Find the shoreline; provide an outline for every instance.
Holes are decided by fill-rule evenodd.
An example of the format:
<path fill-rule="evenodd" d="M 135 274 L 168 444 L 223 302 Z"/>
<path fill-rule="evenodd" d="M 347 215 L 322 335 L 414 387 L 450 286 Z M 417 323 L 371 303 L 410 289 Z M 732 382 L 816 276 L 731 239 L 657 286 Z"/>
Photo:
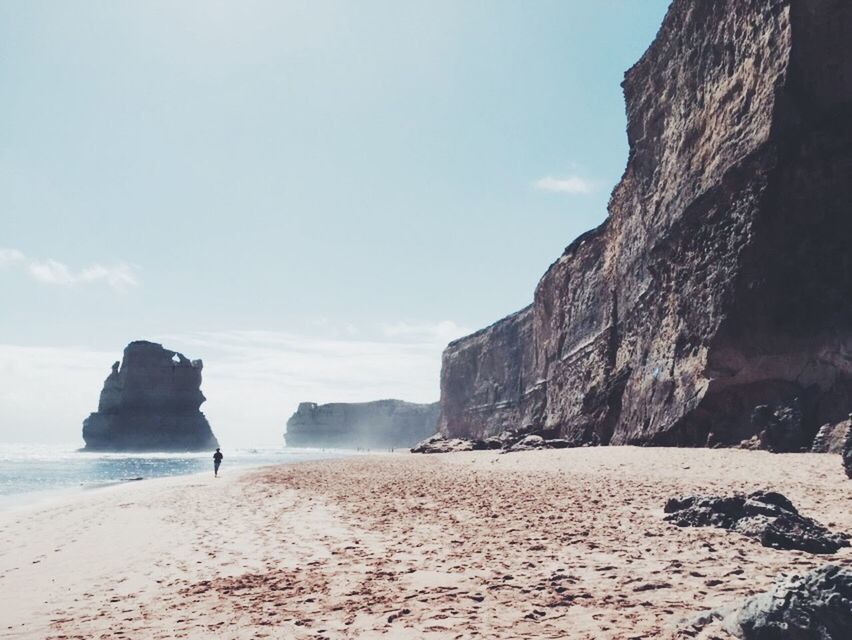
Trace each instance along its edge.
<path fill-rule="evenodd" d="M 852 489 L 835 455 L 728 450 L 605 447 L 499 454 L 486 451 L 427 456 L 402 453 L 351 457 L 234 470 L 216 480 L 209 474 L 160 478 L 81 493 L 82 499 L 16 513 L 0 512 L 0 638 L 130 637 L 319 638 L 459 638 L 490 637 L 671 638 L 682 621 L 766 589 L 781 572 L 801 572 L 830 562 L 852 566 L 852 549 L 825 556 L 771 549 L 741 535 L 712 528 L 679 528 L 662 521 L 664 500 L 678 493 L 728 493 L 768 488 L 785 493 L 802 512 L 835 530 L 852 533 Z"/>
<path fill-rule="evenodd" d="M 212 460 L 208 465 L 209 452 L 115 452 L 99 453 L 77 450 L 65 446 L 41 445 L 23 445 L 19 443 L 0 443 L 0 458 L 4 447 L 9 450 L 22 449 L 40 449 L 41 456 L 35 459 L 20 455 L 5 458 L 5 468 L 0 468 L 0 485 L 6 480 L 6 490 L 17 473 L 32 474 L 31 465 L 49 465 L 37 471 L 40 476 L 48 476 L 55 471 L 60 474 L 65 472 L 65 465 L 84 465 L 96 462 L 108 464 L 124 461 L 143 461 L 148 463 L 179 461 L 191 464 L 194 468 L 176 468 L 170 472 L 148 467 L 126 469 L 109 477 L 95 477 L 84 468 L 76 476 L 70 475 L 68 481 L 46 488 L 35 489 L 25 486 L 15 491 L 0 492 L 0 514 L 10 510 L 58 504 L 65 499 L 72 499 L 79 493 L 132 483 L 137 481 L 205 474 L 212 471 Z M 308 448 L 262 448 L 243 447 L 230 450 L 223 473 L 280 464 L 298 463 L 320 459 L 331 459 L 363 454 L 355 450 Z"/>

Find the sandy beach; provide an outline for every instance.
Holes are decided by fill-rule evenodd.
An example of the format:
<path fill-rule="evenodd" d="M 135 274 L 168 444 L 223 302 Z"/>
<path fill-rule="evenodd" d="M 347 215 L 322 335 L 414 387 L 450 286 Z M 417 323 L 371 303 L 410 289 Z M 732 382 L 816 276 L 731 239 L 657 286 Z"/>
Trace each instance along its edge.
<path fill-rule="evenodd" d="M 769 488 L 785 493 L 803 513 L 841 531 L 852 532 L 852 484 L 844 478 L 837 456 L 743 451 L 611 447 L 509 454 L 481 452 L 428 456 L 401 454 L 313 462 L 230 474 L 150 480 L 86 493 L 64 503 L 0 514 L 0 638 L 676 638 L 680 624 L 702 612 L 766 589 L 780 572 L 801 572 L 829 561 L 852 566 L 850 548 L 828 557 L 764 548 L 757 541 L 720 529 L 675 527 L 662 520 L 665 499 L 678 494 L 700 492 L 724 493 Z"/>

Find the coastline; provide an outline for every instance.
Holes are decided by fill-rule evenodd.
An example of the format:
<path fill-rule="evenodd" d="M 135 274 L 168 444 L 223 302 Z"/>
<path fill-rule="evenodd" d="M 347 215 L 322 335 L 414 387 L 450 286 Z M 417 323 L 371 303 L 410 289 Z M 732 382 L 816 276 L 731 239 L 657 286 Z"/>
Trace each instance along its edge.
<path fill-rule="evenodd" d="M 130 637 L 413 638 L 655 638 L 672 636 L 683 621 L 766 589 L 781 572 L 802 572 L 829 562 L 851 566 L 851 549 L 827 556 L 771 549 L 738 534 L 710 528 L 680 529 L 661 520 L 665 499 L 681 493 L 727 493 L 769 488 L 786 494 L 801 511 L 838 531 L 852 532 L 852 491 L 834 454 L 771 454 L 760 451 L 610 447 L 541 451 L 502 455 L 487 451 L 430 456 L 383 454 L 234 470 L 215 480 L 211 474 L 159 478 L 84 492 L 67 501 L 20 512 L 0 512 L 0 638 Z"/>
<path fill-rule="evenodd" d="M 82 491 L 89 491 L 141 480 L 209 473 L 212 469 L 211 452 L 91 452 L 65 445 L 40 445 L 17 443 L 0 443 L 0 512 L 57 503 Z M 357 455 L 357 450 L 333 449 L 279 447 L 237 447 L 229 448 L 225 467 L 229 470 L 253 468 L 278 464 Z"/>

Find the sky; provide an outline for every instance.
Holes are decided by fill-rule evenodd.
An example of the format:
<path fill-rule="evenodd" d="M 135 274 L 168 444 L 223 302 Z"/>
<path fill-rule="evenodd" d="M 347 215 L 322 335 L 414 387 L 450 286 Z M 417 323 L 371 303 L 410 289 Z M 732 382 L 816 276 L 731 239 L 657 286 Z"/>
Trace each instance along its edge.
<path fill-rule="evenodd" d="M 528 305 L 540 276 L 576 236 L 602 222 L 611 190 L 624 170 L 627 152 L 621 79 L 655 36 L 669 0 L 404 1 L 182 0 L 7 0 L 0 4 L 0 422 L 0 441 L 80 443 L 81 420 L 96 407 L 103 380 L 129 341 L 146 338 L 204 361 L 204 410 L 223 445 L 280 444 L 286 420 L 300 402 L 363 401 L 391 397 L 425 403 L 438 399 L 441 350 L 452 340 Z"/>

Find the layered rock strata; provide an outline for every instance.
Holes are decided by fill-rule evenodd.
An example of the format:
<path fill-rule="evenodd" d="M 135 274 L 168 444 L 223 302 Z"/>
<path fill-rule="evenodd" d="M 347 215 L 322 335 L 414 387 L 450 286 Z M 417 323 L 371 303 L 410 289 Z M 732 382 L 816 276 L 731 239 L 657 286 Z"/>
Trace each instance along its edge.
<path fill-rule="evenodd" d="M 531 306 L 449 346 L 442 357 L 440 430 L 446 437 L 486 438 L 510 428 L 531 426 L 577 444 L 734 445 L 753 437 L 777 450 L 808 450 L 819 426 L 844 420 L 852 407 L 852 179 L 852 4 L 839 0 L 716 0 L 709 2 L 674 0 L 651 47 L 624 77 L 629 155 L 625 173 L 611 196 L 607 221 L 575 240 L 541 278 Z"/>
<path fill-rule="evenodd" d="M 310 402 L 301 403 L 296 412 L 287 420 L 286 445 L 296 447 L 347 448 L 385 448 L 410 447 L 436 431 L 439 412 L 439 403 L 417 404 L 392 399 L 361 403 L 333 403 L 320 405 Z"/>
<path fill-rule="evenodd" d="M 191 451 L 217 448 L 218 443 L 205 416 L 199 409 L 205 398 L 200 389 L 203 364 L 201 360 L 189 360 L 183 355 L 147 341 L 134 341 L 125 348 L 122 361 L 114 363 L 100 395 L 98 411 L 86 418 L 83 424 L 83 436 L 86 450 L 109 451 Z"/>

